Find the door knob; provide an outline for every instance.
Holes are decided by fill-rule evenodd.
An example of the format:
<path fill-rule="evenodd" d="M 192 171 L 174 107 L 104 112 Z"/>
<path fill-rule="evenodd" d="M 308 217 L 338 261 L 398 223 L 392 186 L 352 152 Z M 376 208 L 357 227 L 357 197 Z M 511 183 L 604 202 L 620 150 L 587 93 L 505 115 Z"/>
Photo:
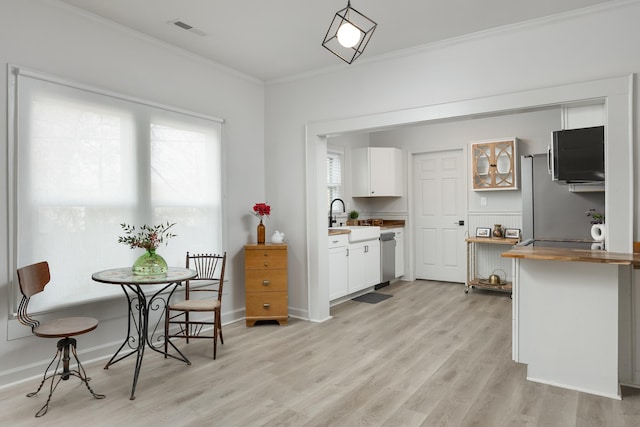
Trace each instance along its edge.
<path fill-rule="evenodd" d="M 465 224 L 464 220 L 459 220 L 456 222 L 454 222 L 455 225 L 464 226 Z"/>

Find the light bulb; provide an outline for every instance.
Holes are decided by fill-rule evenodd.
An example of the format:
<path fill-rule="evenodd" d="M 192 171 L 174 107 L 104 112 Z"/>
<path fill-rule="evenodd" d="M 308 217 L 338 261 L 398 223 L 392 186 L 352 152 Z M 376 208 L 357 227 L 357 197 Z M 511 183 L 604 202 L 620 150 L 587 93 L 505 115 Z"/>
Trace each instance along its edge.
<path fill-rule="evenodd" d="M 347 48 L 351 48 L 355 46 L 360 40 L 361 36 L 361 32 L 354 26 L 348 22 L 344 22 L 340 27 L 337 32 L 337 37 L 338 41 L 343 47 Z"/>

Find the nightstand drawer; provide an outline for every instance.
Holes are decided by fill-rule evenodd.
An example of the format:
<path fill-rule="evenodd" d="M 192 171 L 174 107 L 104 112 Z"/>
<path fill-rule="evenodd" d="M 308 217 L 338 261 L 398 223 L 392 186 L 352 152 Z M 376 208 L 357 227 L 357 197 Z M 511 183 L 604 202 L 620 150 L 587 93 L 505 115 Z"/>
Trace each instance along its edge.
<path fill-rule="evenodd" d="M 266 250 L 249 250 L 245 251 L 245 268 L 248 269 L 287 269 L 287 250 Z"/>
<path fill-rule="evenodd" d="M 257 317 L 263 319 L 268 319 L 272 317 L 282 318 L 288 316 L 288 298 L 286 292 L 253 292 L 246 295 L 246 318 Z"/>
<path fill-rule="evenodd" d="M 287 291 L 287 270 L 283 269 L 274 269 L 272 270 L 246 270 L 246 275 L 245 279 L 246 283 L 246 292 L 252 292 L 283 291 Z"/>

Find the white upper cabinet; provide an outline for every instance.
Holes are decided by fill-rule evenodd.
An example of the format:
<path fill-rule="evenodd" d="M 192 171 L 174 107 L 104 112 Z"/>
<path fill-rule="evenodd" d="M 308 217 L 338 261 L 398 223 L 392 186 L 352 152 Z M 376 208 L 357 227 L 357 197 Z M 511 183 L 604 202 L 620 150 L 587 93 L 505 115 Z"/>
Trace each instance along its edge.
<path fill-rule="evenodd" d="M 403 196 L 403 182 L 402 175 L 403 163 L 402 150 L 397 148 L 381 147 L 367 147 L 367 148 L 352 149 L 351 159 L 352 179 L 352 197 L 399 197 Z"/>

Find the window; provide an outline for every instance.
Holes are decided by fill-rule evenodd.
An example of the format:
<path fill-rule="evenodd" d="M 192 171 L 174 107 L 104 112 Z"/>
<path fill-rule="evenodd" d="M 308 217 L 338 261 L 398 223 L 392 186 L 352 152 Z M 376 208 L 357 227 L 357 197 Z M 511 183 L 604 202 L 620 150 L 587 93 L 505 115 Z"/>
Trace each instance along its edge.
<path fill-rule="evenodd" d="M 186 251 L 219 252 L 223 251 L 222 199 L 221 120 L 196 115 L 65 82 L 27 70 L 12 67 L 9 77 L 10 97 L 10 156 L 9 180 L 12 190 L 9 195 L 11 238 L 10 258 L 13 269 L 44 260 L 50 263 L 52 287 L 31 302 L 30 308 L 38 312 L 122 294 L 121 288 L 93 282 L 91 276 L 94 271 L 131 265 L 143 251 L 117 243 L 117 237 L 124 234 L 119 224 L 141 225 L 176 222 L 173 232 L 178 235 L 157 251 L 172 265 L 183 265 Z M 21 296 L 14 277 L 13 296 L 13 313 Z"/>
<path fill-rule="evenodd" d="M 327 154 L 327 210 L 329 210 L 331 201 L 336 198 L 342 198 L 343 194 L 343 165 L 344 153 L 341 148 L 329 146 Z"/>

